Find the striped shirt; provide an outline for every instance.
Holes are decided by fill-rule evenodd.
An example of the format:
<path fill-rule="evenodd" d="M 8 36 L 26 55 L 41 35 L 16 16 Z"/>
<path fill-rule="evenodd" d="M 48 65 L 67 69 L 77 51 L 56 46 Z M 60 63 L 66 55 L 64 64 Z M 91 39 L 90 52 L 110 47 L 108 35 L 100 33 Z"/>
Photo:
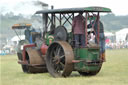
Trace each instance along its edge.
<path fill-rule="evenodd" d="M 79 15 L 76 16 L 73 20 L 72 25 L 73 33 L 76 34 L 84 34 L 84 17 L 83 16 L 79 14 Z"/>

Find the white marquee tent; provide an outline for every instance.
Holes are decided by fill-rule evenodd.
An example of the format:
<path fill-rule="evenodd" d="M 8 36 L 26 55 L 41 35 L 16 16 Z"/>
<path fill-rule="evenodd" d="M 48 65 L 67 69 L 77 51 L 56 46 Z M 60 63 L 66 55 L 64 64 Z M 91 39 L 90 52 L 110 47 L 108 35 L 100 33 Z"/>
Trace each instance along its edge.
<path fill-rule="evenodd" d="M 120 42 L 125 41 L 126 37 L 126 36 L 128 33 L 128 28 L 125 28 L 116 32 L 116 42 L 119 42 L 122 41 Z"/>
<path fill-rule="evenodd" d="M 114 34 L 110 32 L 105 32 L 105 34 L 104 32 L 105 36 L 114 36 Z"/>
<path fill-rule="evenodd" d="M 19 36 L 14 36 L 11 40 L 12 42 L 16 42 L 17 45 L 18 43 L 20 40 L 20 39 L 23 40 L 25 39 L 25 35 L 21 35 L 18 37 Z"/>

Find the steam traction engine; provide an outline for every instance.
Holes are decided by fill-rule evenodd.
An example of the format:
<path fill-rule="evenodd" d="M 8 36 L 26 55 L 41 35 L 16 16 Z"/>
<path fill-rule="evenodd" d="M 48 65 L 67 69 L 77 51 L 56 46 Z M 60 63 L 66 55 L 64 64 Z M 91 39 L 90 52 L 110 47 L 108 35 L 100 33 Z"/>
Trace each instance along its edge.
<path fill-rule="evenodd" d="M 112 11 L 108 8 L 100 7 L 86 7 L 82 8 L 57 9 L 45 10 L 37 11 L 36 14 L 40 14 L 42 15 L 43 23 L 43 33 L 41 38 L 37 39 L 35 43 L 33 44 L 28 44 L 23 46 L 22 55 L 22 59 L 19 59 L 18 63 L 24 66 L 24 68 L 22 68 L 24 72 L 36 73 L 41 72 L 47 72 L 47 71 L 54 77 L 66 77 L 70 75 L 72 71 L 77 71 L 82 75 L 96 75 L 100 70 L 102 66 L 103 61 L 100 55 L 100 50 L 101 48 L 99 44 L 100 41 L 99 36 L 100 38 L 99 34 L 100 24 L 99 25 L 100 19 L 99 14 L 105 12 L 110 12 Z M 72 32 L 72 23 L 73 17 L 80 12 L 83 12 L 83 16 L 85 17 L 84 21 L 85 25 L 84 36 L 85 34 L 85 45 L 84 47 L 78 46 L 80 47 L 77 47 L 73 44 L 75 43 L 74 39 L 74 36 Z M 93 33 L 95 36 L 95 41 L 98 41 L 94 43 L 93 42 L 93 46 L 89 41 L 88 36 L 89 36 L 89 32 L 93 32 Z M 96 27 L 97 31 L 96 33 L 94 27 L 96 23 L 97 20 L 97 24 Z M 89 30 L 89 26 L 90 24 L 91 28 Z"/>

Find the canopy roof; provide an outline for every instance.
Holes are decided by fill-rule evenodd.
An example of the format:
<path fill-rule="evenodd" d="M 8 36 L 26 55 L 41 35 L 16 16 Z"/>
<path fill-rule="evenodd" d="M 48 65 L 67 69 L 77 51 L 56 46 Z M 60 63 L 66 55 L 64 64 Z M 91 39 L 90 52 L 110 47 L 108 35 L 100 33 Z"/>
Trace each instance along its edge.
<path fill-rule="evenodd" d="M 30 24 L 21 23 L 19 24 L 14 24 L 12 27 L 12 29 L 25 29 L 27 27 L 33 26 Z"/>
<path fill-rule="evenodd" d="M 95 6 L 96 7 L 89 7 L 75 8 L 69 8 L 59 9 L 55 9 L 41 10 L 36 12 L 36 14 L 47 13 L 71 13 L 84 12 L 111 12 L 111 9 L 108 8 Z"/>

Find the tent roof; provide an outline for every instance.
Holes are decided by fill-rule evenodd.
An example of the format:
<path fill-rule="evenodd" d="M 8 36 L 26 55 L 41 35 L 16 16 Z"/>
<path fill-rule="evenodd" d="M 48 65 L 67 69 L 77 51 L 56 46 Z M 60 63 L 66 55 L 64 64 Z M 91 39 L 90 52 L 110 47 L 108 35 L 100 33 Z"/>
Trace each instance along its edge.
<path fill-rule="evenodd" d="M 26 39 L 25 38 L 25 35 L 19 35 L 19 37 L 18 36 L 14 36 L 11 40 L 12 41 L 19 41 L 21 39 L 22 40 Z M 20 37 L 20 39 L 18 38 Z"/>
<path fill-rule="evenodd" d="M 116 34 L 127 34 L 128 32 L 128 28 L 124 28 L 116 32 Z"/>
<path fill-rule="evenodd" d="M 104 32 L 105 36 L 114 36 L 114 34 L 110 32 L 105 32 L 105 34 Z"/>

